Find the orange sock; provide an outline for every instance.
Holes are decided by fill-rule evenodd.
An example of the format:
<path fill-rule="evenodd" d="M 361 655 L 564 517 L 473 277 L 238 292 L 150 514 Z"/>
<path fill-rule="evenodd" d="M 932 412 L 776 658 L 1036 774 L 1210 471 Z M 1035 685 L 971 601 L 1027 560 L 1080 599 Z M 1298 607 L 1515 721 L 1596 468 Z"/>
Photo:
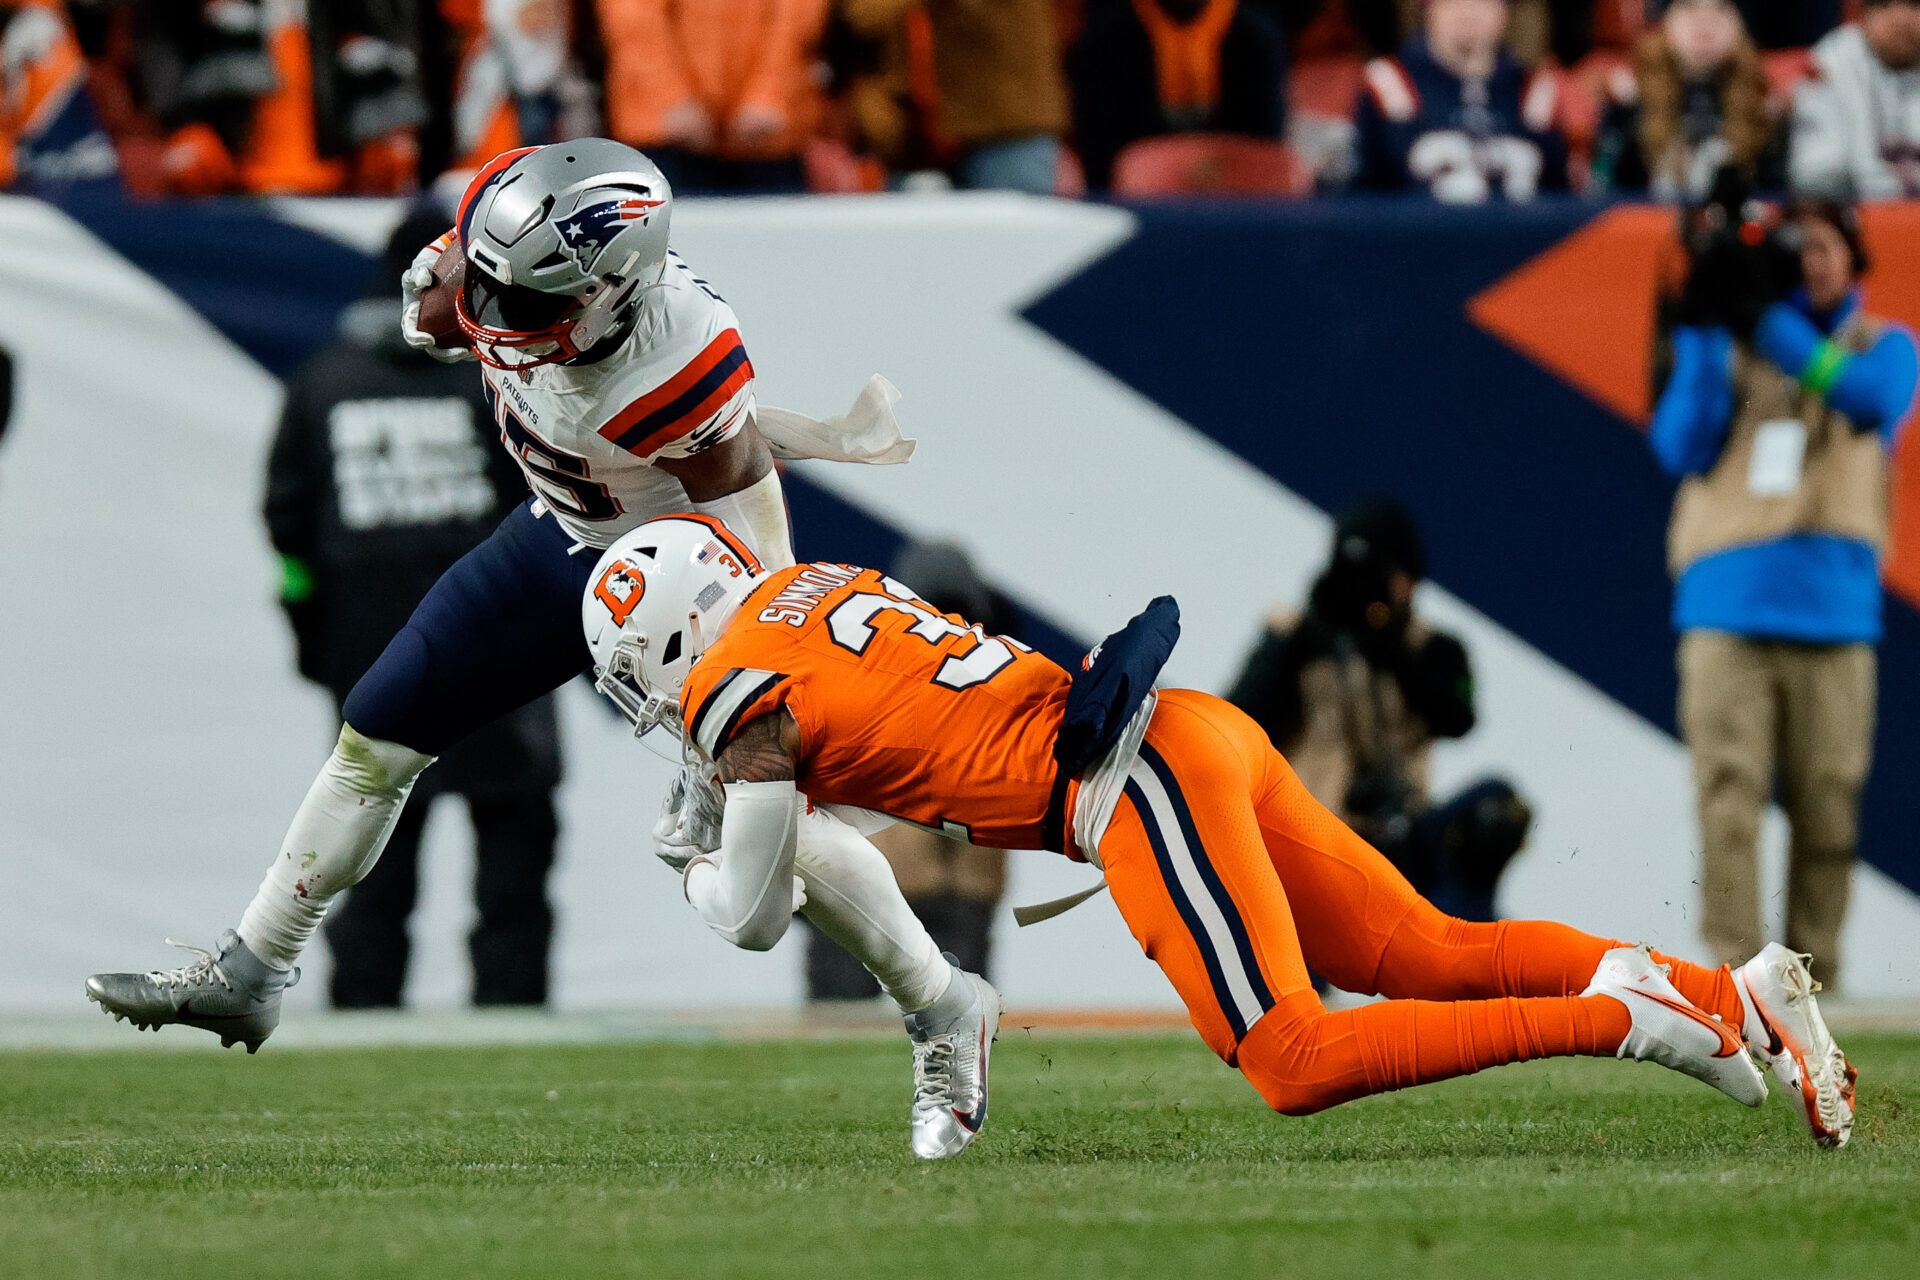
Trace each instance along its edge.
<path fill-rule="evenodd" d="M 1392 1000 L 1327 1014 L 1310 992 L 1283 999 L 1253 1027 L 1239 1047 L 1235 1063 L 1273 1109 L 1289 1114 L 1307 1114 L 1359 1097 L 1472 1073 L 1493 1066 L 1551 1056 L 1612 1056 L 1631 1025 L 1625 1007 L 1614 998 L 1565 996 L 1445 1002 Z"/>
<path fill-rule="evenodd" d="M 1499 997 L 1537 997 L 1577 993 L 1585 988 L 1606 951 L 1629 944 L 1588 934 L 1558 922 L 1513 920 L 1490 923 L 1462 921 L 1432 910 L 1415 910 L 1399 925 L 1383 954 L 1376 985 L 1379 993 L 1396 998 L 1481 999 Z M 1673 983 L 1691 1003 L 1738 1029 L 1745 1014 L 1727 967 L 1712 969 L 1656 951 L 1654 960 L 1670 966 Z"/>
<path fill-rule="evenodd" d="M 1688 1001 L 1703 1011 L 1716 1016 L 1738 1033 L 1744 1023 L 1744 1009 L 1728 965 L 1709 968 L 1661 952 L 1652 952 L 1653 958 L 1658 963 L 1671 966 L 1670 976 L 1675 986 Z"/>

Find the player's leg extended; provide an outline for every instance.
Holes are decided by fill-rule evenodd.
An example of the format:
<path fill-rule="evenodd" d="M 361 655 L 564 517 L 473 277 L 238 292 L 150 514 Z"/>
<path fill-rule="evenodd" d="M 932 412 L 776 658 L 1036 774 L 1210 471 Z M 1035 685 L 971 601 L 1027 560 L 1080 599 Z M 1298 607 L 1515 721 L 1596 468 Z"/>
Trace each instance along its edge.
<path fill-rule="evenodd" d="M 805 915 L 821 932 L 860 961 L 901 1009 L 914 1049 L 914 1099 L 910 1121 L 912 1150 L 923 1159 L 947 1158 L 967 1148 L 984 1124 L 988 1109 L 989 1058 L 1001 1011 L 1000 994 L 982 978 L 949 962 L 905 900 L 886 857 L 856 829 L 826 811 L 804 814 L 796 850 L 795 871 L 806 885 Z"/>
<path fill-rule="evenodd" d="M 1542 1056 L 1613 1054 L 1639 1026 L 1624 997 L 1609 993 L 1451 1002 L 1391 1001 L 1332 1014 L 1323 1009 L 1309 984 L 1288 894 L 1268 853 L 1253 800 L 1270 750 L 1258 728 L 1204 695 L 1166 694 L 1101 852 L 1116 901 L 1141 943 L 1179 988 L 1204 1039 L 1226 1060 L 1238 1066 L 1272 1107 L 1290 1113 L 1307 1113 L 1361 1096 Z M 1733 1088 L 1765 1090 L 1735 1040 Z M 1648 1002 L 1706 1038 L 1707 1052 L 1726 1042 L 1679 1012 Z M 1650 962 L 1643 962 L 1649 982 L 1671 992 Z"/>
<path fill-rule="evenodd" d="M 426 775 L 396 819 L 379 861 L 324 921 L 323 930 L 332 959 L 329 986 L 330 1003 L 336 1008 L 395 1008 L 401 1005 L 410 954 L 410 919 L 418 900 L 420 843 L 434 803 L 432 775 Z"/>
<path fill-rule="evenodd" d="M 586 668 L 589 659 L 578 628 L 578 600 L 592 567 L 591 556 L 567 554 L 572 541 L 555 519 L 536 517 L 523 504 L 485 541 L 446 572 L 345 701 L 341 742 L 296 815 L 275 863 L 238 928 L 243 942 L 275 966 L 290 966 L 310 939 L 332 898 L 356 882 L 376 861 L 415 777 L 445 749 L 490 722 L 549 692 Z"/>
<path fill-rule="evenodd" d="M 1311 795 L 1285 760 L 1269 747 L 1255 792 L 1262 839 L 1300 918 L 1301 943 L 1309 965 L 1345 991 L 1418 999 L 1477 999 L 1575 994 L 1587 987 L 1604 953 L 1628 945 L 1551 921 L 1470 922 L 1448 916 L 1419 896 L 1396 867 Z M 1653 959 L 1671 967 L 1671 980 L 1690 1002 L 1738 1028 L 1743 1010 L 1727 968 L 1707 968 L 1663 953 Z"/>
<path fill-rule="evenodd" d="M 525 505 L 444 575 L 346 701 L 341 738 L 297 811 L 263 883 L 239 924 L 199 961 L 166 974 L 96 974 L 87 993 L 109 1011 L 149 1026 L 183 1021 L 257 1048 L 278 1022 L 281 991 L 333 898 L 359 880 L 378 858 L 416 779 L 438 753 L 481 725 L 557 687 L 588 664 L 578 625 L 578 599 L 593 565 L 591 556 L 568 556 L 570 540 L 552 519 L 535 519 Z"/>

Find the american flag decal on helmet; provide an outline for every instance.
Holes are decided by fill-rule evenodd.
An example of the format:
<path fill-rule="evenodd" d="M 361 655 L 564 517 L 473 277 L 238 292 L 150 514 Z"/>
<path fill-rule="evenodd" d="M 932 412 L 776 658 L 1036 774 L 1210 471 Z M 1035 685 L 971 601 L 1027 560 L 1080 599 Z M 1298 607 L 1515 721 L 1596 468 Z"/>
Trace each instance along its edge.
<path fill-rule="evenodd" d="M 657 199 L 632 198 L 621 200 L 603 201 L 583 208 L 554 224 L 562 245 L 582 271 L 591 271 L 595 262 L 627 223 L 645 220 L 651 211 L 662 206 L 666 201 Z"/>

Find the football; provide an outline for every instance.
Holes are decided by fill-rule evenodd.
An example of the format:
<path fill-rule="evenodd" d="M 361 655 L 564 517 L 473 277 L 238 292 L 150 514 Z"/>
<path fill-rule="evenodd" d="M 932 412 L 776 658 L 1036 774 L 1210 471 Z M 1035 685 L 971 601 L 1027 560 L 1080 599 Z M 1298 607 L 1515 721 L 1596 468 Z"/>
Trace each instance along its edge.
<path fill-rule="evenodd" d="M 433 266 L 435 282 L 420 295 L 419 329 L 431 336 L 437 345 L 446 348 L 469 346 L 469 341 L 459 327 L 456 312 L 456 299 L 462 286 L 467 263 L 463 247 L 456 241 L 444 250 Z"/>

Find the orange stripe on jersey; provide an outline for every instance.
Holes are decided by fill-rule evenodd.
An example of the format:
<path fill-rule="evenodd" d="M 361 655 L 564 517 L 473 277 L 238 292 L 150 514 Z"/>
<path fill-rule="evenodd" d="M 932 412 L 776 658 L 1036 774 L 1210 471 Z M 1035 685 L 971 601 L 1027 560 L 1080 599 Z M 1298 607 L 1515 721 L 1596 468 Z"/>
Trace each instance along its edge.
<path fill-rule="evenodd" d="M 687 435 L 712 417 L 725 403 L 753 378 L 754 372 L 737 330 L 729 329 L 716 336 L 693 360 L 666 382 L 636 399 L 598 430 L 604 438 L 643 458 L 662 446 Z"/>

